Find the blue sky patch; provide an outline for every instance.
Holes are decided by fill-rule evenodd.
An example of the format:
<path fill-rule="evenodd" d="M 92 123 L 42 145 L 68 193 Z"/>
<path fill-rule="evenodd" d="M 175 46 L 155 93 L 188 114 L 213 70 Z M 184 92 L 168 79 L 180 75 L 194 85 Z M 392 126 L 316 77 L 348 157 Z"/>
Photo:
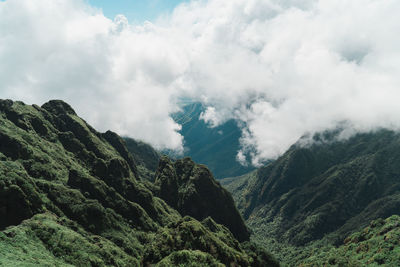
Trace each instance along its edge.
<path fill-rule="evenodd" d="M 105 16 L 113 20 L 116 15 L 121 14 L 125 15 L 131 23 L 141 23 L 147 20 L 150 21 L 154 21 L 158 17 L 163 14 L 172 12 L 175 7 L 181 3 L 188 1 L 182 0 L 87 0 L 89 4 L 95 7 L 102 9 Z"/>

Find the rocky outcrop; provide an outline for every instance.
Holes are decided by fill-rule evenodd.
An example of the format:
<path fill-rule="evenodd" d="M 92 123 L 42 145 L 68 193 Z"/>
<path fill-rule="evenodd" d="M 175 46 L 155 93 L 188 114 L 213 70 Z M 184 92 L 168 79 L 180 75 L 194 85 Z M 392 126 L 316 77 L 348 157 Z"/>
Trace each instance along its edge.
<path fill-rule="evenodd" d="M 188 215 L 200 220 L 211 217 L 218 223 L 225 225 L 239 241 L 244 241 L 249 239 L 249 232 L 241 216 L 236 208 L 231 194 L 216 181 L 210 171 L 203 165 L 195 164 L 190 158 L 186 158 L 173 162 L 165 156 L 160 161 L 155 180 L 155 185 L 159 187 L 158 196 L 165 200 L 168 204 L 179 211 L 183 216 Z"/>

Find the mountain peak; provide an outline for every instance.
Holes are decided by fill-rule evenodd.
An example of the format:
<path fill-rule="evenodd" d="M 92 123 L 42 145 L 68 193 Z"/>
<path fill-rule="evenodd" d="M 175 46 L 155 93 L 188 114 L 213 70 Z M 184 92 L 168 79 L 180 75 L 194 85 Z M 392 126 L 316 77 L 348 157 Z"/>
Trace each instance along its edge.
<path fill-rule="evenodd" d="M 66 114 L 73 115 L 77 115 L 73 108 L 68 104 L 65 102 L 61 100 L 51 100 L 42 105 L 42 108 L 46 109 L 49 112 L 57 115 Z"/>
<path fill-rule="evenodd" d="M 159 187 L 158 196 L 164 199 L 170 205 L 179 211 L 182 216 L 187 215 L 191 216 L 199 220 L 202 220 L 210 216 L 218 223 L 225 225 L 239 241 L 249 240 L 249 232 L 243 220 L 235 206 L 233 199 L 230 193 L 219 184 L 214 178 L 212 174 L 206 166 L 194 162 L 188 157 L 178 160 L 174 162 L 166 157 L 162 157 L 157 171 L 155 177 L 155 185 Z"/>

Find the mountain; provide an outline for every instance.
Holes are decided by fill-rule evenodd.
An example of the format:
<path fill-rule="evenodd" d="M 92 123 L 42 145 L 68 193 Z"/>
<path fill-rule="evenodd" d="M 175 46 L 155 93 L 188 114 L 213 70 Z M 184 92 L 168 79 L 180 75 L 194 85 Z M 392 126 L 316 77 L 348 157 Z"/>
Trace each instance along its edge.
<path fill-rule="evenodd" d="M 180 214 L 189 215 L 200 220 L 211 217 L 218 223 L 225 225 L 239 241 L 244 241 L 248 240 L 250 235 L 244 222 L 236 208 L 231 194 L 218 183 L 213 177 L 210 171 L 203 165 L 196 164 L 189 158 L 185 158 L 172 163 L 167 157 L 163 157 L 160 162 L 159 167 L 156 174 L 155 183 L 159 188 L 157 195 L 163 199 L 172 207 L 179 211 Z"/>
<path fill-rule="evenodd" d="M 154 171 L 157 169 L 160 157 L 159 153 L 153 148 L 150 145 L 143 142 L 139 141 L 126 137 L 123 138 L 127 149 L 131 154 L 135 160 L 137 165 L 139 165 L 143 166 L 149 170 Z"/>
<path fill-rule="evenodd" d="M 255 168 L 248 166 L 242 166 L 236 159 L 236 155 L 240 148 L 239 140 L 241 136 L 241 131 L 234 120 L 230 120 L 219 126 L 211 128 L 200 118 L 201 113 L 205 111 L 204 107 L 199 103 L 192 103 L 184 106 L 182 111 L 172 115 L 173 119 L 178 123 L 182 125 L 181 134 L 184 138 L 184 144 L 185 150 L 184 155 L 190 157 L 197 162 L 208 166 L 217 179 L 228 177 L 237 176 L 244 174 Z"/>
<path fill-rule="evenodd" d="M 337 140 L 335 131 L 315 135 L 313 143 L 306 145 L 301 141 L 293 146 L 281 157 L 265 166 L 238 177 L 216 180 L 209 169 L 187 157 L 175 160 L 159 155 L 151 146 L 128 138 L 124 139 L 110 131 L 99 133 L 78 116 L 68 104 L 57 99 L 40 106 L 0 99 L 0 265 L 11 266 L 279 266 L 278 262 L 266 251 L 272 251 L 285 266 L 356 266 L 375 265 L 398 266 L 400 257 L 400 134 L 384 129 L 356 135 L 346 140 Z"/>
<path fill-rule="evenodd" d="M 147 180 L 154 182 L 154 174 L 157 169 L 160 158 L 160 153 L 155 150 L 152 146 L 146 143 L 127 137 L 123 137 L 126 147 L 129 152 L 133 157 L 135 161 L 140 176 Z"/>
<path fill-rule="evenodd" d="M 264 249 L 248 241 L 248 231 L 233 204 L 232 197 L 214 180 L 208 169 L 187 160 L 174 162 L 164 159 L 157 168 L 156 183 L 152 183 L 142 177 L 141 167 L 154 168 L 145 160 L 140 164 L 140 159 L 149 159 L 148 155 L 130 153 L 123 139 L 113 132 L 99 133 L 78 116 L 68 104 L 58 100 L 47 102 L 41 107 L 8 100 L 0 100 L 0 265 L 9 266 L 210 266 L 280 266 Z M 169 196 L 162 193 L 168 181 L 176 181 L 178 186 L 177 202 Z M 213 197 L 219 200 L 218 206 L 208 199 L 207 192 L 213 192 Z M 223 214 L 215 214 L 223 207 L 228 207 Z M 186 174 L 194 175 L 194 179 L 184 180 Z M 168 176 L 167 168 L 172 170 L 172 177 Z M 230 222 L 228 218 L 234 218 L 235 223 Z M 184 197 L 192 197 L 192 202 Z M 182 194 L 183 187 L 188 190 Z"/>
<path fill-rule="evenodd" d="M 303 260 L 298 258 L 301 253 L 303 259 L 308 257 L 326 245 L 341 245 L 348 235 L 361 230 L 373 220 L 400 214 L 400 133 L 382 129 L 374 132 L 358 134 L 346 140 L 336 141 L 334 132 L 315 135 L 313 144 L 306 146 L 294 145 L 283 155 L 275 161 L 255 171 L 241 177 L 223 180 L 222 184 L 231 191 L 243 216 L 259 242 L 276 253 L 279 259 L 290 265 Z"/>

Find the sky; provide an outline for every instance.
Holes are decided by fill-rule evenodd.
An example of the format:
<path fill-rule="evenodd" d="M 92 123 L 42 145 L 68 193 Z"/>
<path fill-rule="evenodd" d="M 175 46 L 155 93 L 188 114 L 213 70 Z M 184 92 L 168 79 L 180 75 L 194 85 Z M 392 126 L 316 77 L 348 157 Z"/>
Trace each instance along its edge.
<path fill-rule="evenodd" d="M 154 21 L 159 17 L 165 15 L 169 15 L 177 5 L 186 1 L 182 0 L 87 0 L 87 3 L 95 7 L 102 9 L 103 14 L 110 19 L 114 19 L 117 15 L 122 14 L 127 18 L 129 22 L 137 24 L 142 23 L 145 21 Z"/>
<path fill-rule="evenodd" d="M 123 1 L 112 7 L 104 1 L 96 4 L 94 0 L 0 0 L 0 97 L 23 101 L 29 104 L 42 104 L 51 99 L 62 99 L 72 105 L 78 114 L 100 131 L 112 130 L 120 134 L 145 141 L 160 149 L 167 148 L 183 151 L 184 139 L 179 133 L 181 126 L 172 120 L 171 114 L 178 111 L 183 98 L 203 103 L 207 108 L 201 117 L 212 127 L 231 119 L 237 120 L 242 130 L 241 146 L 237 159 L 259 165 L 266 160 L 276 158 L 301 138 L 339 127 L 343 130 L 339 138 L 347 138 L 355 133 L 371 131 L 380 128 L 399 130 L 400 120 L 400 0 L 192 0 L 178 5 L 162 6 L 163 1 L 149 3 L 151 10 L 137 4 L 127 8 Z M 303 138 L 302 144 L 307 145 L 310 140 Z"/>

